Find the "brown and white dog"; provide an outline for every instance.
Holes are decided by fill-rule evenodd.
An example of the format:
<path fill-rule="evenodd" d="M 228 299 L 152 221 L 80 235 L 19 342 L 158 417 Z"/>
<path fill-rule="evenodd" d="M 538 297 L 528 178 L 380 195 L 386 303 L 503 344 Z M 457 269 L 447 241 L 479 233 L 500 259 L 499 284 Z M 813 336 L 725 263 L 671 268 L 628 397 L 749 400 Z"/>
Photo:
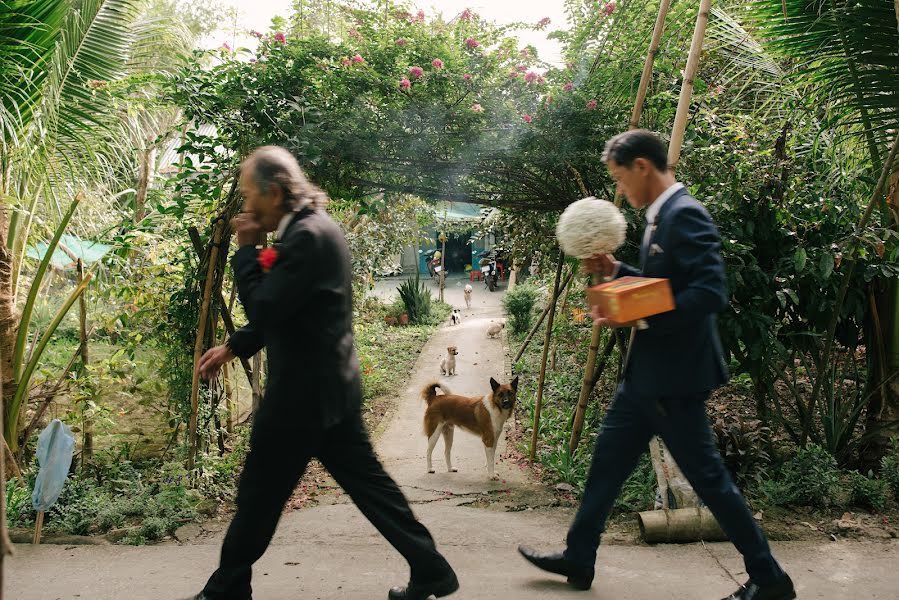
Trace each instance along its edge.
<path fill-rule="evenodd" d="M 455 356 L 459 354 L 456 346 L 447 346 L 447 354 L 440 363 L 441 374 L 448 376 L 456 374 L 456 361 Z"/>
<path fill-rule="evenodd" d="M 488 476 L 494 479 L 495 451 L 505 422 L 513 412 L 517 397 L 518 376 L 508 384 L 500 384 L 491 377 L 490 382 L 492 392 L 483 396 L 469 397 L 453 394 L 443 385 L 437 382 L 429 384 L 422 390 L 422 397 L 427 405 L 424 417 L 424 432 L 428 438 L 427 469 L 430 474 L 435 472 L 432 465 L 432 454 L 441 433 L 444 439 L 446 465 L 448 472 L 457 472 L 451 461 L 451 451 L 453 440 L 454 428 L 458 426 L 480 437 L 485 447 Z M 438 387 L 444 393 L 437 395 Z"/>

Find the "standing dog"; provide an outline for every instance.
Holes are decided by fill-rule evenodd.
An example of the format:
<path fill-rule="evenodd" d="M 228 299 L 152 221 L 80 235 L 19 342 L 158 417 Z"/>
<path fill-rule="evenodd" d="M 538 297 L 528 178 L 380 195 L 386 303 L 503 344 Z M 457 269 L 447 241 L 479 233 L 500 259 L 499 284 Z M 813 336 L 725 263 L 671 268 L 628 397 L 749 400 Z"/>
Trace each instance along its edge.
<path fill-rule="evenodd" d="M 478 397 L 469 397 L 453 394 L 441 383 L 431 383 L 422 390 L 422 397 L 427 405 L 424 417 L 424 431 L 428 438 L 427 469 L 430 474 L 435 472 L 432 465 L 432 453 L 442 432 L 444 440 L 446 465 L 448 472 L 457 472 L 456 468 L 452 465 L 451 456 L 454 428 L 458 426 L 480 437 L 485 447 L 488 476 L 494 480 L 495 451 L 505 422 L 513 412 L 517 397 L 518 376 L 508 384 L 501 384 L 490 378 L 492 393 Z M 443 392 L 440 396 L 435 392 L 438 388 Z"/>
<path fill-rule="evenodd" d="M 456 367 L 456 363 L 455 356 L 459 354 L 456 346 L 449 346 L 447 349 L 447 354 L 442 360 L 440 365 L 441 373 L 446 376 L 455 375 Z"/>
<path fill-rule="evenodd" d="M 461 313 L 460 309 L 453 309 L 453 311 L 451 315 L 451 323 L 454 325 L 458 325 L 461 321 Z"/>
<path fill-rule="evenodd" d="M 472 308 L 471 307 L 471 298 L 473 289 L 470 284 L 466 284 L 463 289 L 465 302 L 468 309 Z"/>

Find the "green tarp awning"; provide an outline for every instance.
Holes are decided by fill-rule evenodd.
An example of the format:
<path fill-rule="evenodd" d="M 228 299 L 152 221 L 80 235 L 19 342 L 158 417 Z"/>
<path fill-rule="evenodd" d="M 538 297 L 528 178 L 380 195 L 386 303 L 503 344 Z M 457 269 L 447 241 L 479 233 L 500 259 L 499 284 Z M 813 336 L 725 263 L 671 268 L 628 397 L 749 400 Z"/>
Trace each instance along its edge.
<path fill-rule="evenodd" d="M 73 235 L 63 234 L 60 239 L 60 243 L 54 251 L 51 260 L 51 265 L 58 269 L 75 269 L 76 261 L 79 257 L 86 266 L 100 259 L 111 250 L 112 246 L 81 239 Z M 30 258 L 42 261 L 50 245 L 44 241 L 27 247 L 26 255 Z"/>

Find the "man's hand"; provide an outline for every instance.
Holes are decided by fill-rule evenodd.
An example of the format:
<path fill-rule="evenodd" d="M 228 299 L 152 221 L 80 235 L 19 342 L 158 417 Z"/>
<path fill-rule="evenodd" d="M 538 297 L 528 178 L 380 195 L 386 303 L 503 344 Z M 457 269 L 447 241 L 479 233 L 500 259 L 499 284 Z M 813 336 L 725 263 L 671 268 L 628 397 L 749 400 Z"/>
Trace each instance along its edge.
<path fill-rule="evenodd" d="M 586 271 L 604 277 L 609 277 L 614 273 L 616 262 L 615 257 L 610 254 L 604 254 L 581 260 L 582 268 Z"/>
<path fill-rule="evenodd" d="M 603 327 L 616 328 L 633 327 L 637 324 L 633 322 L 620 323 L 608 318 L 601 314 L 598 306 L 594 305 L 591 308 L 591 315 L 594 321 L 594 324 Z"/>
<path fill-rule="evenodd" d="M 252 214 L 246 213 L 238 213 L 232 220 L 231 224 L 233 229 L 236 233 L 237 241 L 239 246 L 256 245 L 259 239 L 261 231 L 261 226 Z"/>
<path fill-rule="evenodd" d="M 224 344 L 212 348 L 205 352 L 199 361 L 198 372 L 202 378 L 208 380 L 214 378 L 222 366 L 226 363 L 235 358 L 235 356 L 228 346 Z"/>

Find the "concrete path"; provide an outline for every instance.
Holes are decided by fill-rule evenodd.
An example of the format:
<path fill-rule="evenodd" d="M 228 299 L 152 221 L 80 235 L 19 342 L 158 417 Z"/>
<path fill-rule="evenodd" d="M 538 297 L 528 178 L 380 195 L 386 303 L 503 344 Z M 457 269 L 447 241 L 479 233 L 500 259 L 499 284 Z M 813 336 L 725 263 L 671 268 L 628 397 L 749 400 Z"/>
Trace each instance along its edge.
<path fill-rule="evenodd" d="M 571 513 L 548 505 L 545 490 L 528 481 L 513 459 L 505 458 L 498 466 L 499 481 L 487 481 L 483 448 L 476 437 L 460 432 L 455 436 L 453 457 L 459 473 L 449 474 L 443 470 L 442 440 L 435 451 L 436 474 L 425 473 L 426 441 L 422 432 L 420 390 L 424 384 L 439 377 L 439 362 L 447 344 L 459 346 L 458 376 L 442 379 L 455 392 L 480 395 L 488 389 L 489 376 L 505 381 L 503 341 L 486 339 L 485 331 L 490 322 L 502 319 L 499 293 L 490 293 L 476 283 L 472 310 L 465 310 L 460 286 L 448 286 L 447 301 L 463 310 L 463 324 L 441 328 L 423 349 L 406 389 L 400 390 L 397 408 L 379 436 L 378 449 L 387 469 L 397 480 L 459 574 L 462 588 L 453 598 L 526 600 L 572 598 L 612 600 L 717 600 L 729 594 L 744 577 L 740 557 L 729 544 L 666 546 L 604 546 L 600 553 L 595 584 L 591 592 L 573 592 L 560 578 L 544 575 L 524 562 L 515 551 L 520 542 L 542 547 L 561 547 Z M 388 588 L 404 581 L 408 575 L 406 564 L 341 494 L 328 504 L 285 514 L 270 549 L 254 570 L 254 597 L 258 600 L 384 599 Z M 113 546 L 17 546 L 17 554 L 7 564 L 6 597 L 17 600 L 90 599 L 155 600 L 181 598 L 198 591 L 216 565 L 223 522 L 218 533 L 199 536 L 182 545 L 172 543 L 140 548 Z M 801 599 L 895 599 L 899 594 L 899 541 L 884 542 L 776 543 L 774 551 L 795 578 Z M 528 505 L 544 508 L 524 509 L 520 498 L 529 498 Z"/>

